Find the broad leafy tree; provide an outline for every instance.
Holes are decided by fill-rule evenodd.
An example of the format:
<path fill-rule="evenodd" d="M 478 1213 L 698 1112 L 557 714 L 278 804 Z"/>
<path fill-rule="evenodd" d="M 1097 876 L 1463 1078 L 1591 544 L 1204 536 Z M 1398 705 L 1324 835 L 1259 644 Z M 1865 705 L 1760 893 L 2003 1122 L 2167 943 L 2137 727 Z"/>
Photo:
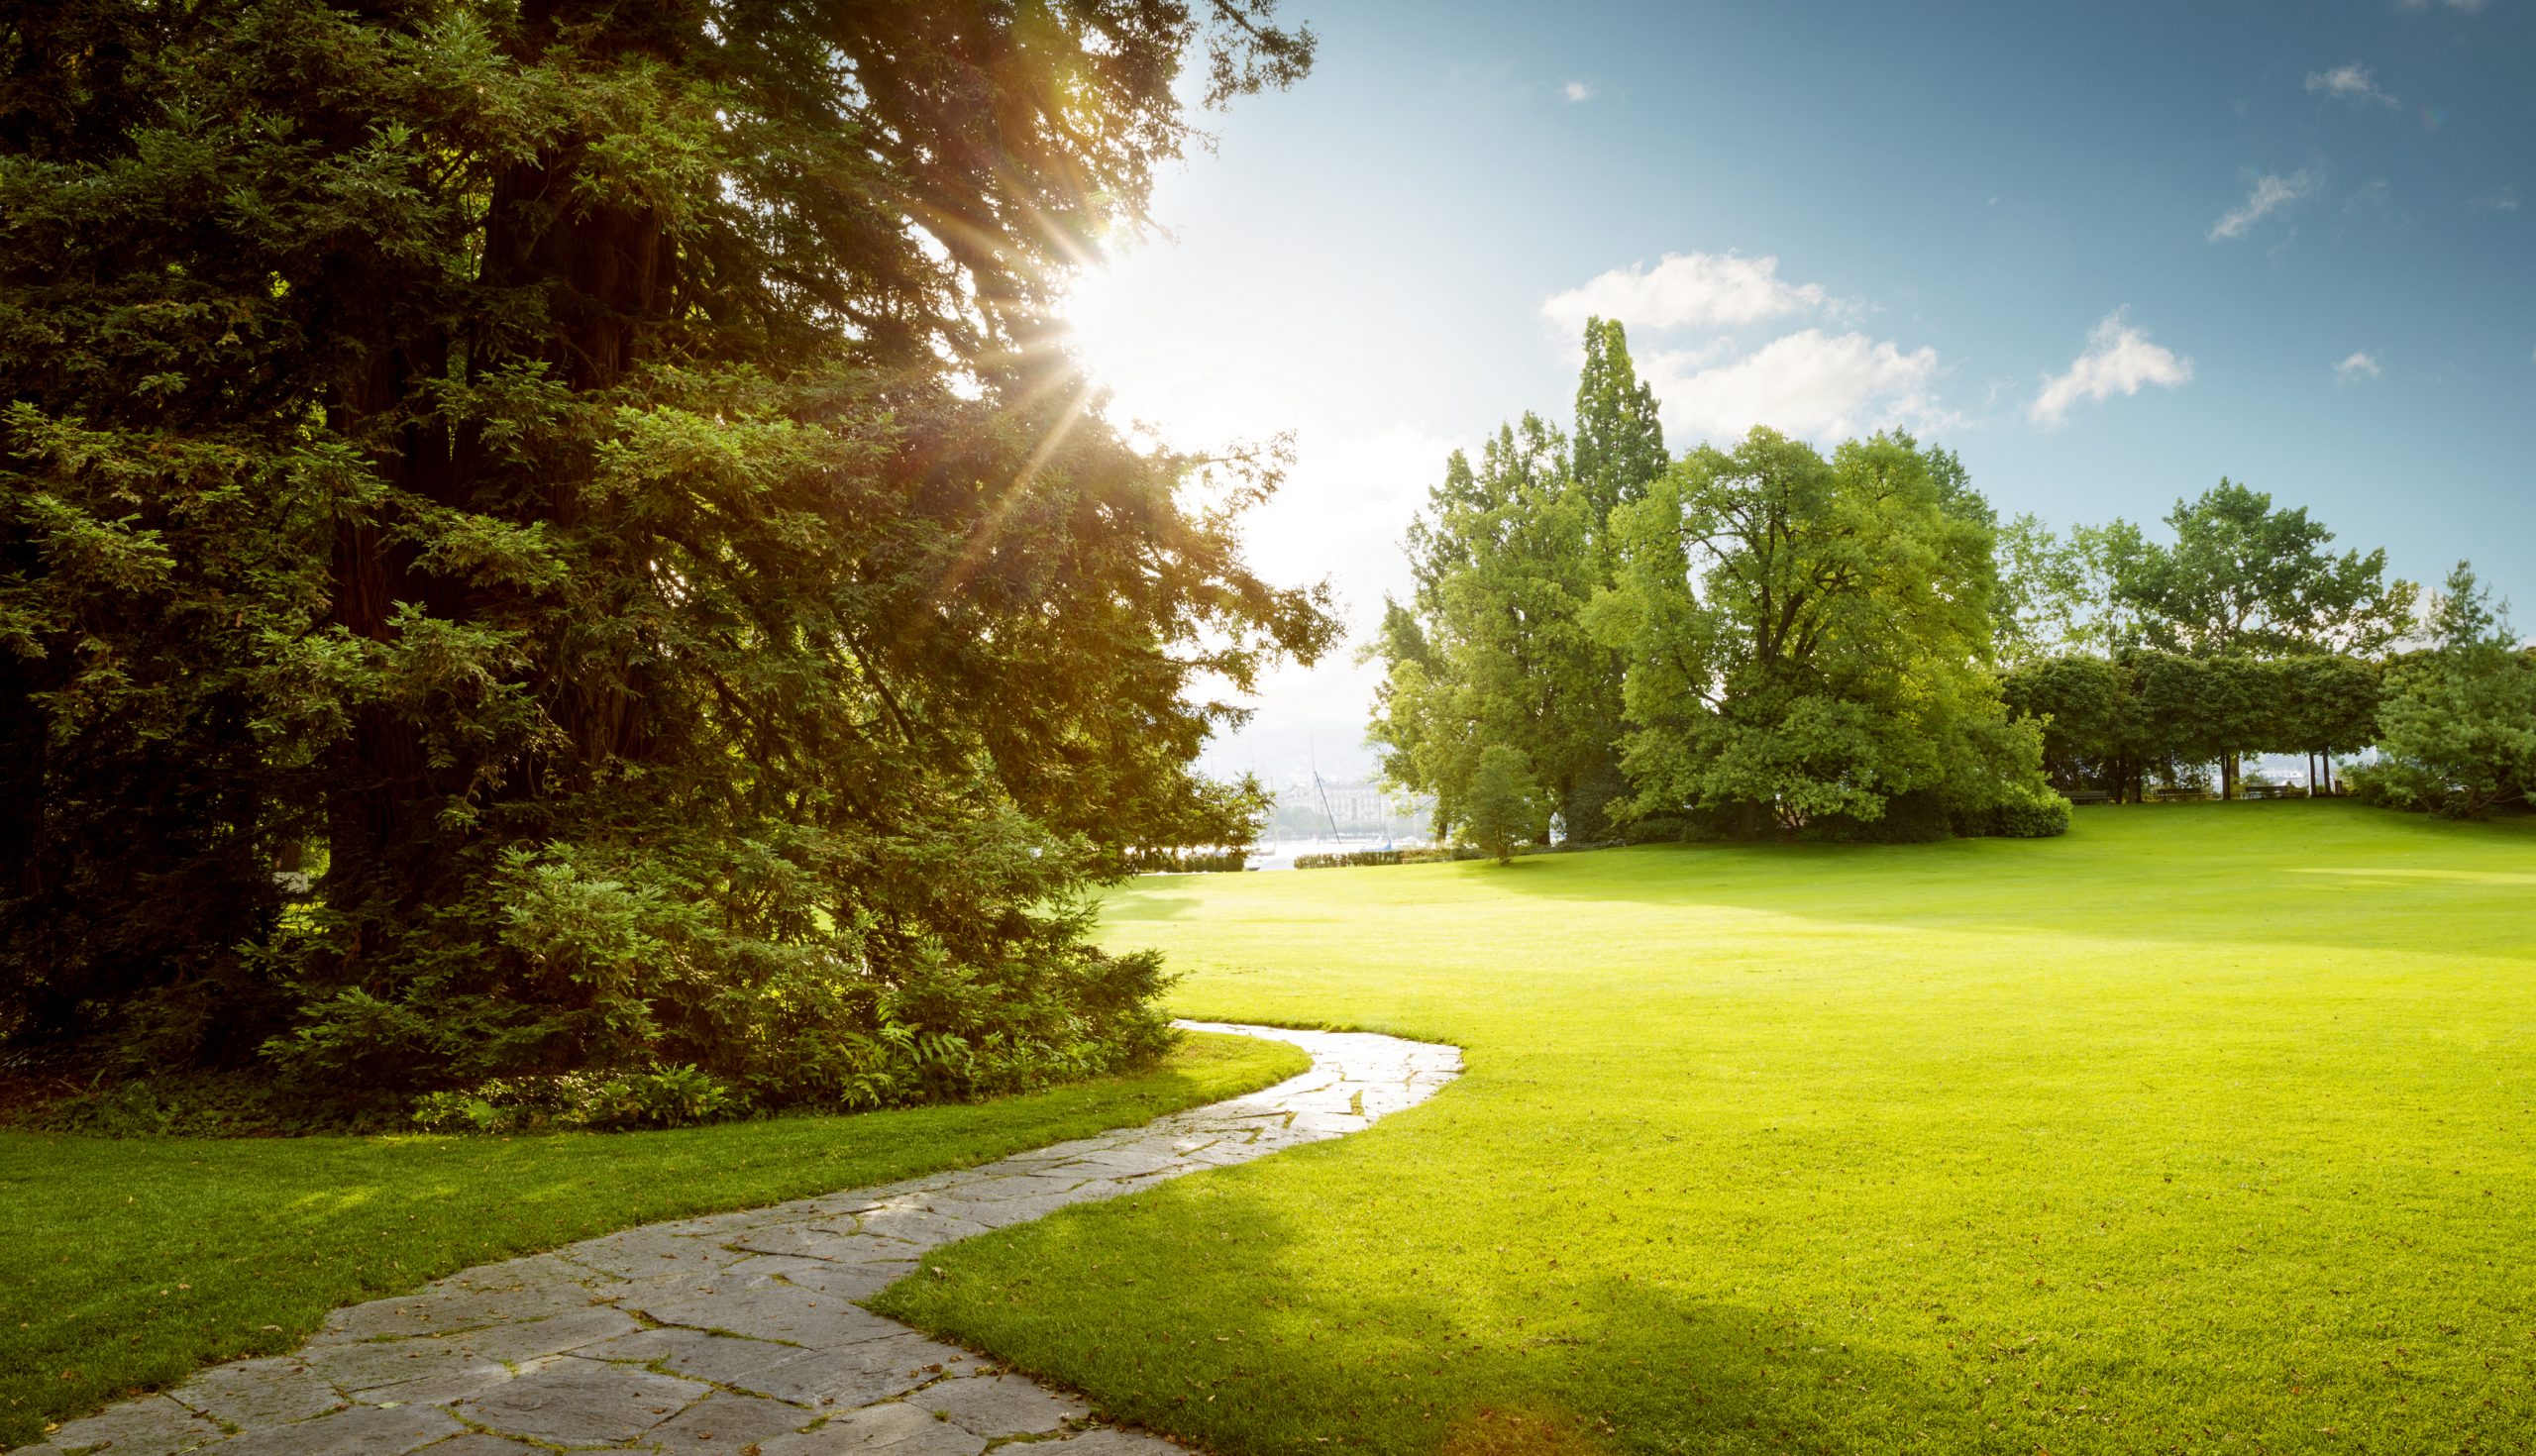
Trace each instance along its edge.
<path fill-rule="evenodd" d="M 2410 630 L 2416 590 L 2408 581 L 2386 579 L 2384 551 L 2330 553 L 2334 535 L 2302 508 L 2275 508 L 2270 494 L 2225 479 L 2195 500 L 2178 502 L 2165 519 L 2176 538 L 2172 545 L 2129 539 L 2112 553 L 2112 597 L 2138 614 L 2142 635 L 2154 646 L 2201 657 L 2267 655 L 2295 651 L 2376 654 Z"/>
<path fill-rule="evenodd" d="M 1953 459 L 1899 434 L 1846 443 L 1828 460 L 1804 443 L 1758 428 L 1731 452 L 1705 446 L 1685 457 L 1644 501 L 1620 513 L 1627 576 L 1597 609 L 1598 630 L 1627 653 L 1628 768 L 1645 812 L 1733 810 L 1749 833 L 1767 817 L 1789 827 L 1834 814 L 1873 822 L 1896 796 L 1924 792 L 1949 811 L 1969 815 L 2042 794 L 2039 732 L 2008 719 L 1989 666 L 1994 626 L 1991 526 Z"/>
<path fill-rule="evenodd" d="M 1498 746 L 1516 754 L 1550 794 L 1530 837 L 1546 837 L 1550 809 L 1572 789 L 1608 743 L 1606 707 L 1617 708 L 1617 684 L 1603 672 L 1603 654 L 1581 623 L 1597 582 L 1587 500 L 1569 476 L 1565 436 L 1530 413 L 1486 442 L 1477 465 L 1457 450 L 1408 538 L 1416 585 L 1413 605 L 1391 604 L 1377 649 L 1386 663 L 1371 736 L 1384 750 L 1385 774 L 1402 787 L 1435 794 L 1438 827 L 1464 823 L 1469 785 L 1485 749 Z"/>
<path fill-rule="evenodd" d="M 1153 175 L 1192 140 L 1183 93 L 1216 103 L 1303 72 L 1311 38 L 1272 25 L 1268 0 L 714 4 L 686 0 L 254 0 L 216 5 L 72 0 L 0 8 L 0 1033 L 58 1040 L 105 1034 L 152 1058 L 240 1062 L 401 1087 L 584 1066 L 697 1063 L 764 1100 L 871 1100 L 1102 1065 L 1154 1044 L 1153 967 L 1089 948 L 1071 894 L 1132 846 L 1219 836 L 1256 802 L 1189 771 L 1220 709 L 1186 704 L 1205 674 L 1243 683 L 1269 655 L 1320 651 L 1330 628 L 1316 596 L 1263 583 L 1241 565 L 1232 518 L 1265 481 L 1129 450 L 1094 415 L 1051 326 L 1069 267 L 1139 215 Z"/>
<path fill-rule="evenodd" d="M 2152 760 L 2162 755 L 2137 686 L 2136 664 L 2130 659 L 2070 654 L 2022 664 L 2002 676 L 2002 696 L 2012 713 L 2033 719 L 2042 728 L 2042 764 L 2049 780 L 2061 789 L 2103 791 L 2118 801 L 2140 797 Z"/>
<path fill-rule="evenodd" d="M 1416 586 L 1411 603 L 1388 603 L 1382 632 L 1367 652 L 1386 668 L 1371 730 L 1393 783 L 1435 796 L 1438 829 L 1464 823 L 1468 786 L 1485 748 L 1498 745 L 1518 753 L 1541 789 L 1538 836 L 1555 813 L 1572 839 L 1595 840 L 1608 833 L 1609 807 L 1628 792 L 1619 768 L 1622 663 L 1585 625 L 1588 604 L 1612 579 L 1618 558 L 1610 536 L 1614 510 L 1643 497 L 1666 464 L 1654 398 L 1636 372 L 1617 321 L 1589 320 L 1572 437 L 1531 414 L 1487 442 L 1476 465 L 1457 451 L 1408 537 Z"/>
<path fill-rule="evenodd" d="M 2369 661 L 2338 655 L 2302 654 L 2273 659 L 2198 658 L 2147 649 L 2130 649 L 2112 655 L 2068 654 L 2026 664 L 2004 675 L 2001 687 L 2012 710 L 2043 725 L 2046 772 L 2056 784 L 2137 799 L 2153 774 L 2172 781 L 2215 762 L 2222 766 L 2222 791 L 2234 792 L 2235 780 L 2226 767 L 2234 756 L 2251 752 L 2319 754 L 2357 750 L 2376 738 L 2380 669 Z"/>
<path fill-rule="evenodd" d="M 1994 534 L 1998 580 L 1992 596 L 1995 658 L 2004 669 L 2041 661 L 2073 646 L 2089 621 L 2087 563 L 2079 543 L 2063 539 L 2029 512 L 1997 525 Z"/>

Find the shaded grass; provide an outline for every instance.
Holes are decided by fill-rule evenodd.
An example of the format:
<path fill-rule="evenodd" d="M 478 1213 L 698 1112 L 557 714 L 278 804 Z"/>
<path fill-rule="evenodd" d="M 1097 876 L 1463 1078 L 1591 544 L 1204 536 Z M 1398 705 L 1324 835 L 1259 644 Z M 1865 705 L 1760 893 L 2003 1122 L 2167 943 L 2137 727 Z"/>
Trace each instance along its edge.
<path fill-rule="evenodd" d="M 1358 1134 L 976 1239 L 928 1259 L 946 1277 L 901 1283 L 882 1306 L 1085 1389 L 1110 1410 L 1238 1454 L 1308 1450 L 1738 1452 L 2520 1451 L 2536 1441 L 2536 826 L 2441 824 L 2331 802 L 2084 808 L 2065 840 L 1900 847 L 1649 848 L 1516 862 L 1147 881 L 1111 898 L 1104 935 L 1113 947 L 1159 947 L 1184 971 L 1176 1008 L 1193 1016 L 1350 1024 L 1463 1044 L 1469 1073 L 1439 1097 Z"/>
<path fill-rule="evenodd" d="M 677 1131 L 481 1138 L 438 1136 L 116 1140 L 0 1132 L 0 1207 L 8 1211 L 0 1255 L 0 1445 L 33 1441 L 44 1425 L 125 1394 L 175 1383 L 202 1364 L 291 1349 L 336 1305 L 400 1293 L 470 1265 L 530 1253 L 643 1222 L 752 1206 L 975 1164 L 1242 1093 L 1304 1071 L 1310 1059 L 1288 1043 L 1194 1033 L 1155 1070 L 996 1100 L 839 1116 L 796 1116 Z"/>

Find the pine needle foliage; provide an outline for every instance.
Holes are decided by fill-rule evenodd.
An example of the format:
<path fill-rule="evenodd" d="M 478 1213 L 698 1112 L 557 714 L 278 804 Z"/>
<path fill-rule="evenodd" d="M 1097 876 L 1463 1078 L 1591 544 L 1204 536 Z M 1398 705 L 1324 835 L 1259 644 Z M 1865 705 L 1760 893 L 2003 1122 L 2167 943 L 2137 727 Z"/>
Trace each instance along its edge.
<path fill-rule="evenodd" d="M 866 1104 L 989 1090 L 1115 1065 L 1158 1046 L 1157 965 L 1086 946 L 1076 891 L 1119 873 L 1131 845 L 1232 842 L 1257 790 L 1196 778 L 1194 755 L 1229 709 L 1191 702 L 1192 683 L 1321 651 L 1333 631 L 1320 591 L 1272 587 L 1241 562 L 1236 517 L 1275 482 L 1274 449 L 1208 461 L 1132 446 L 1100 420 L 1054 330 L 1065 277 L 1141 215 L 1154 171 L 1203 139 L 1187 109 L 1299 78 L 1313 38 L 1272 24 L 1272 0 L 16 0 L 0 6 L 0 1035 L 117 1050 L 137 1065 L 261 1066 L 310 1088 L 414 1091 L 592 1068 L 696 1066 L 758 1104 Z"/>

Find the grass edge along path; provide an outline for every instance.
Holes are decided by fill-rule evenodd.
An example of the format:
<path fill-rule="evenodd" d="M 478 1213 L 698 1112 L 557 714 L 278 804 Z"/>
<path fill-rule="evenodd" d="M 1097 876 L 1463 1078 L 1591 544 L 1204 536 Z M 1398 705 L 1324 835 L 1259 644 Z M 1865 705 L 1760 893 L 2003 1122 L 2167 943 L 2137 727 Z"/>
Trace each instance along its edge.
<path fill-rule="evenodd" d="M 874 1301 L 883 1311 L 1087 1393 L 1106 1410 L 1236 1456 L 1309 1452 L 1979 1454 L 2536 1451 L 2536 818 L 2473 826 L 2302 801 L 2081 809 L 2066 839 L 1894 847 L 1663 847 L 1465 865 L 1142 881 L 1110 896 L 1101 934 L 1113 949 L 1159 947 L 1185 976 L 1172 995 L 1183 1015 L 1225 1020 L 1324 1019 L 1462 1046 L 1466 1073 L 1446 1093 L 1353 1136 L 970 1239 Z"/>
<path fill-rule="evenodd" d="M 492 1138 L 428 1135 L 279 1139 L 102 1139 L 53 1134 L 0 1133 L 0 1206 L 9 1210 L 0 1252 L 0 1449 L 40 1440 L 45 1427 L 124 1397 L 172 1385 L 203 1366 L 293 1349 L 333 1307 L 403 1293 L 467 1267 L 529 1254 L 633 1225 L 748 1207 L 916 1177 L 1125 1126 L 1264 1088 L 1308 1069 L 1309 1057 L 1288 1042 L 1194 1032 L 1157 1068 L 995 1100 L 830 1116 L 793 1116 L 674 1131 Z"/>

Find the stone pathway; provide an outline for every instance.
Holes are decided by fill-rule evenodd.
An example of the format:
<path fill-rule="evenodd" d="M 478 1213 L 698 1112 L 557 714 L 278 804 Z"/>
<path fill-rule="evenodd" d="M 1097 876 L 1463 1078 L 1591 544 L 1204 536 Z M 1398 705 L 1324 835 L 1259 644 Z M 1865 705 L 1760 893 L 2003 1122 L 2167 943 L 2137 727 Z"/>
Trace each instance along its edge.
<path fill-rule="evenodd" d="M 976 1455 L 1011 1441 L 1056 1442 L 1046 1456 L 1115 1456 L 1180 1450 L 1165 1439 L 1097 1426 L 1084 1404 L 868 1311 L 855 1303 L 914 1269 L 925 1250 L 1078 1202 L 1120 1196 L 1161 1180 L 1345 1134 L 1428 1097 L 1460 1073 L 1457 1049 L 1382 1037 L 1183 1021 L 1182 1026 L 1289 1040 L 1313 1054 L 1312 1071 L 1259 1092 L 973 1169 L 746 1211 L 645 1226 L 448 1277 L 408 1296 L 338 1309 L 297 1353 L 211 1368 L 171 1393 L 124 1403 L 62 1427 L 21 1456 L 167 1456 L 198 1450 L 229 1456 L 507 1456 L 557 1449 L 694 1453 L 698 1456 Z"/>

